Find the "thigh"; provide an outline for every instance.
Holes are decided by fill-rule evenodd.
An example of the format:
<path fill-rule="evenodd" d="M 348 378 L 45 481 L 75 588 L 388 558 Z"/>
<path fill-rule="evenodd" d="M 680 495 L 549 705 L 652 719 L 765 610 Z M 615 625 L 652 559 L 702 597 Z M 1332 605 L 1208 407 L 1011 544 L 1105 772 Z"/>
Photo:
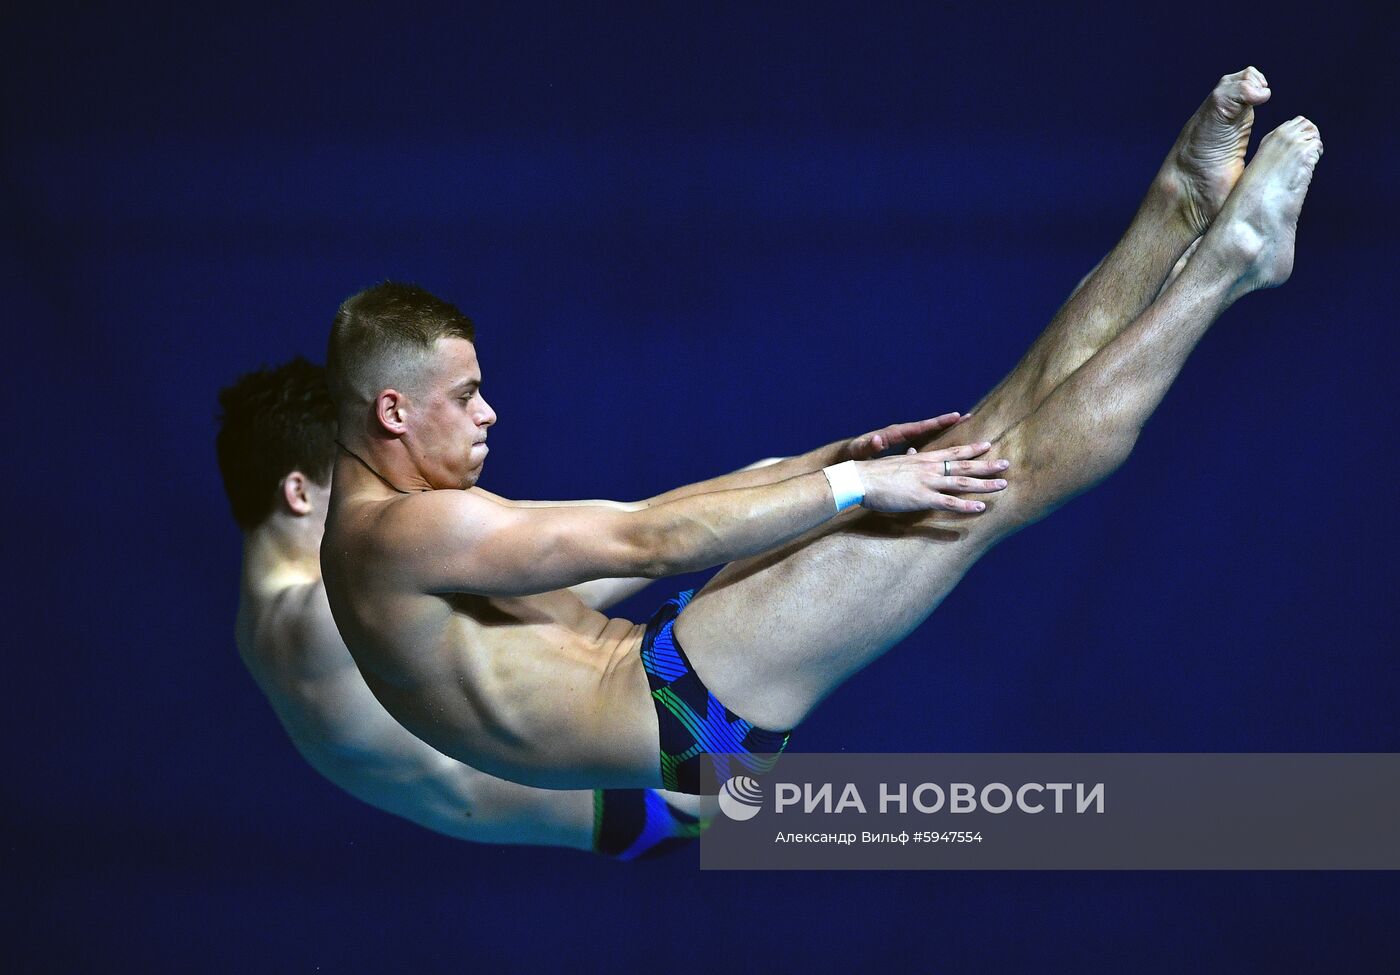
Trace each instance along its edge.
<path fill-rule="evenodd" d="M 761 727 L 783 731 L 794 726 L 835 687 L 883 653 L 923 621 L 989 545 L 989 534 L 950 519 L 898 519 L 861 512 L 815 531 L 775 551 L 728 565 L 697 594 L 673 627 L 699 675 L 727 707 Z"/>
<path fill-rule="evenodd" d="M 983 415 L 950 430 L 923 450 L 939 449 L 951 442 L 995 441 L 994 455 L 1012 460 L 1006 491 L 985 498 L 988 510 L 977 516 L 940 511 L 898 516 L 853 509 L 779 549 L 728 565 L 693 599 L 673 628 L 700 676 L 727 707 L 763 728 L 786 729 L 795 725 L 834 688 L 904 638 L 934 610 L 981 555 L 1005 537 L 1051 510 L 1028 440 L 1034 433 L 1024 420 L 1005 432 L 989 428 L 995 417 Z"/>

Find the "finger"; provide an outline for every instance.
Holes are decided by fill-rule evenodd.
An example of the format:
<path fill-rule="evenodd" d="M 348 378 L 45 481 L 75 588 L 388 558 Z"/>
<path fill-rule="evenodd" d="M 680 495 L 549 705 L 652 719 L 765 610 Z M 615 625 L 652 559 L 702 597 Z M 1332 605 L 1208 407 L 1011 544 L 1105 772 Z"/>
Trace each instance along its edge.
<path fill-rule="evenodd" d="M 957 498 L 938 493 L 935 497 L 935 503 L 932 507 L 949 511 L 974 514 L 983 512 L 986 507 L 984 502 L 968 499 Z"/>
<path fill-rule="evenodd" d="M 904 423 L 892 425 L 883 429 L 881 433 L 886 442 L 887 447 L 900 447 L 909 441 L 910 437 L 917 434 L 921 428 L 921 424 Z"/>
<path fill-rule="evenodd" d="M 983 477 L 994 476 L 1010 468 L 1010 461 L 1004 459 L 976 460 L 946 461 L 946 475 L 956 475 L 976 477 Z"/>
<path fill-rule="evenodd" d="M 961 420 L 960 413 L 952 412 L 924 420 L 899 425 L 913 434 L 917 434 L 950 427 L 956 425 Z"/>
<path fill-rule="evenodd" d="M 960 415 L 956 413 L 948 413 L 940 416 L 918 421 L 914 421 L 892 425 L 884 431 L 895 436 L 901 442 L 945 429 L 955 425 L 960 421 Z"/>
<path fill-rule="evenodd" d="M 928 452 L 922 456 L 931 461 L 954 460 L 976 457 L 986 453 L 991 447 L 990 442 L 983 441 L 970 444 L 962 445 Z"/>
<path fill-rule="evenodd" d="M 875 458 L 883 450 L 878 444 L 878 437 L 874 434 L 867 434 L 852 439 L 849 444 L 848 453 L 851 459 L 863 460 Z"/>
<path fill-rule="evenodd" d="M 936 479 L 935 488 L 942 492 L 971 493 L 994 493 L 1005 489 L 1008 481 L 998 478 L 987 479 L 971 477 L 941 477 Z"/>
<path fill-rule="evenodd" d="M 910 442 L 925 443 L 933 438 L 936 434 L 961 422 L 960 414 L 954 412 L 927 419 L 892 425 L 884 430 L 887 448 L 899 448 Z"/>

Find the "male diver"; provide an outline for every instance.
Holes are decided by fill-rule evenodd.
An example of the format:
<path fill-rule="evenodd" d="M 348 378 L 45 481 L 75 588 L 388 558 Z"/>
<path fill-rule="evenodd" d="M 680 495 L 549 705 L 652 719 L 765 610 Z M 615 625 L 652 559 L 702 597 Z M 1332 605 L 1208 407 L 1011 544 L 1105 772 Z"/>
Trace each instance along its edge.
<path fill-rule="evenodd" d="M 562 846 L 595 851 L 627 860 L 662 853 L 700 834 L 697 797 L 637 789 L 562 791 L 536 789 L 494 778 L 441 754 L 405 730 L 375 700 L 335 628 L 321 580 L 318 552 L 324 527 L 335 451 L 335 415 L 322 368 L 297 358 L 277 368 L 249 373 L 220 393 L 222 412 L 217 440 L 218 457 L 232 513 L 245 534 L 236 638 L 241 657 L 301 755 L 332 783 L 369 804 L 449 836 L 481 842 Z M 649 584 L 646 579 L 607 579 L 575 586 L 575 597 L 600 610 Z"/>
<path fill-rule="evenodd" d="M 960 424 L 942 421 L 909 439 L 918 449 L 860 460 L 840 441 L 767 467 L 684 487 L 641 502 L 518 502 L 478 488 L 495 414 L 484 397 L 472 323 L 453 306 L 411 285 L 381 284 L 346 299 L 333 321 L 328 364 L 341 437 L 321 558 L 327 593 L 338 627 L 372 692 L 401 723 L 439 750 L 503 778 L 548 788 L 650 786 L 695 793 L 707 755 L 720 775 L 765 769 L 787 744 L 789 731 L 844 680 L 879 657 L 925 619 L 979 557 L 1006 536 L 1038 520 L 1119 467 L 1195 345 L 1224 309 L 1249 292 L 1282 284 L 1291 273 L 1297 219 L 1322 146 L 1316 126 L 1299 116 L 1271 131 L 1244 167 L 1254 109 L 1271 95 L 1262 73 L 1251 67 L 1223 78 L 1183 128 L 1123 237 L 1065 304 L 1019 363 Z M 725 564 L 697 594 L 680 593 L 643 626 L 597 613 L 567 588 L 595 578 L 638 575 L 656 578 Z M 1196 248 L 1175 278 L 1167 278 L 1194 241 Z"/>

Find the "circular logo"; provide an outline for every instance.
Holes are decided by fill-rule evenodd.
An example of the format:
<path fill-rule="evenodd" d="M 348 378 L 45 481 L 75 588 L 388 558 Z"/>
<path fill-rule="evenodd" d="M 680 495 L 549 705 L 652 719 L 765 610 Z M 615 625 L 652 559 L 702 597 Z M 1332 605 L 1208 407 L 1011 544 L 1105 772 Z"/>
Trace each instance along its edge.
<path fill-rule="evenodd" d="M 735 776 L 726 781 L 718 794 L 718 803 L 721 810 L 730 818 L 737 821 L 745 821 L 754 817 L 761 809 L 762 793 L 760 785 L 755 779 L 747 776 Z"/>

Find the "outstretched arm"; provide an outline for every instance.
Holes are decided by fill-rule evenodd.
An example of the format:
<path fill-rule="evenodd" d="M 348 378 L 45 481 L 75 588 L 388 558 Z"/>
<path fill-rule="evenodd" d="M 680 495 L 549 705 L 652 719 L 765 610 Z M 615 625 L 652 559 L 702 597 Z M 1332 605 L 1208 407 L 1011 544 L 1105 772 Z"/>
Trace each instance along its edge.
<path fill-rule="evenodd" d="M 848 440 L 837 441 L 796 456 L 763 460 L 729 474 L 677 488 L 649 499 L 642 504 L 650 506 L 704 493 L 770 484 L 817 471 L 829 466 L 851 460 L 863 461 L 877 457 L 887 451 L 898 451 L 910 446 L 921 447 L 946 430 L 958 424 L 964 418 L 955 412 L 920 421 L 893 424 Z"/>
<path fill-rule="evenodd" d="M 645 577 L 626 577 L 591 580 L 569 587 L 570 591 L 592 610 L 604 610 L 630 597 L 650 585 L 653 580 Z M 611 507 L 617 510 L 639 510 L 651 502 L 628 503 L 599 500 L 575 501 L 511 501 L 486 491 L 478 486 L 475 490 L 509 506 L 526 507 L 550 507 L 587 505 Z M 790 458 L 774 457 L 757 461 L 733 473 L 741 473 L 781 463 Z M 718 483 L 726 478 L 721 477 L 713 480 Z"/>
<path fill-rule="evenodd" d="M 472 489 L 509 507 L 606 506 L 621 510 L 635 510 L 705 493 L 771 484 L 850 460 L 869 460 L 888 452 L 899 451 L 909 447 L 921 448 L 940 434 L 969 417 L 954 412 L 925 420 L 893 424 L 847 440 L 837 441 L 793 457 L 771 457 L 757 461 L 728 474 L 683 486 L 639 502 L 621 502 L 605 500 L 545 501 L 508 500 L 477 487 Z"/>
<path fill-rule="evenodd" d="M 392 510 L 382 536 L 386 552 L 399 561 L 405 581 L 422 591 L 518 596 L 569 587 L 589 580 L 627 576 L 654 578 L 702 569 L 769 550 L 830 519 L 836 512 L 828 478 L 816 470 L 771 483 L 692 493 L 631 510 L 622 505 L 577 505 L 526 507 L 501 503 L 476 491 L 433 491 L 404 498 Z M 991 444 L 978 444 L 856 462 L 866 507 L 884 511 L 946 510 L 973 514 L 984 509 L 982 502 L 953 497 L 944 492 L 985 493 L 1002 490 L 1006 482 L 994 479 L 1007 465 L 995 461 L 971 460 L 985 453 Z M 779 464 L 750 473 L 761 475 Z"/>

